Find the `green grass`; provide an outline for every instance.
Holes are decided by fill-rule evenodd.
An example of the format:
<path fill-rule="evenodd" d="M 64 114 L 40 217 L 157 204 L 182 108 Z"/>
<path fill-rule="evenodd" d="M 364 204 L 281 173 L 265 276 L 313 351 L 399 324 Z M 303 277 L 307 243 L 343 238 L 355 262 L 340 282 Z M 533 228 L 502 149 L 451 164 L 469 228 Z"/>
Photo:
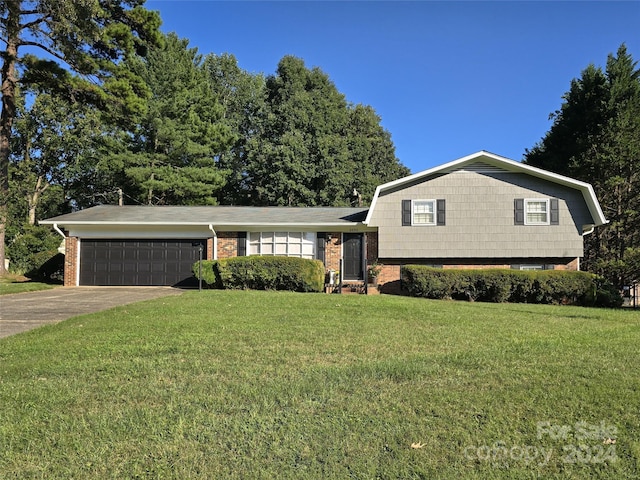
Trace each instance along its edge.
<path fill-rule="evenodd" d="M 640 358 L 640 315 L 636 312 L 548 306 L 446 302 L 387 296 L 348 296 L 235 291 L 204 291 L 131 305 L 45 327 L 0 341 L 0 470 L 4 478 L 362 478 L 640 478 Z M 603 445 L 606 438 L 616 439 L 615 445 Z M 550 457 L 545 464 L 541 449 Z M 583 443 L 582 451 L 571 447 Z"/>
<path fill-rule="evenodd" d="M 28 292 L 51 289 L 60 285 L 56 285 L 38 282 L 33 282 L 23 277 L 8 274 L 4 276 L 0 276 L 0 296 L 10 294 Z"/>

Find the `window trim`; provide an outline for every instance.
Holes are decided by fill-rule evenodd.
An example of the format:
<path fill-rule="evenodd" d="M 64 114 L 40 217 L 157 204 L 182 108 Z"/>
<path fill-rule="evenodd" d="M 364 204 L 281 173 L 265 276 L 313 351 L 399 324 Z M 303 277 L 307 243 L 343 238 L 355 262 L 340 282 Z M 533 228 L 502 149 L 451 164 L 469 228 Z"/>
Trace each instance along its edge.
<path fill-rule="evenodd" d="M 437 214 L 438 216 L 437 207 L 437 199 L 411 199 L 411 226 L 424 227 L 437 226 Z M 430 223 L 415 223 L 415 204 L 419 202 L 427 203 L 428 202 L 432 204 L 432 209 L 433 221 Z"/>
<path fill-rule="evenodd" d="M 550 198 L 524 198 L 524 225 L 539 226 L 550 225 L 550 219 L 551 215 L 550 208 Z M 528 208 L 529 203 L 542 203 L 543 201 L 545 204 L 545 210 L 546 220 L 543 222 L 533 222 L 529 221 L 528 216 L 529 213 Z M 537 212 L 531 212 L 534 213 L 539 213 Z"/>

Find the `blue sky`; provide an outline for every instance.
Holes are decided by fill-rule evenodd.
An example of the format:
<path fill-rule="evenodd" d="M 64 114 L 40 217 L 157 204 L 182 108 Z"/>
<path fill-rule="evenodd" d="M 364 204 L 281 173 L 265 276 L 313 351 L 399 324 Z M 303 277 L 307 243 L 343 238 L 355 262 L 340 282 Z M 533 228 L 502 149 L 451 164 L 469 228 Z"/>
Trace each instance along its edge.
<path fill-rule="evenodd" d="M 255 73 L 274 74 L 280 59 L 289 54 L 302 58 L 308 67 L 319 67 L 328 75 L 349 102 L 371 105 L 382 118 L 382 124 L 392 135 L 398 159 L 415 173 L 484 149 L 517 161 L 542 138 L 551 125 L 549 114 L 560 107 L 562 95 L 569 89 L 570 83 L 590 63 L 604 67 L 608 53 L 614 53 L 623 41 L 635 60 L 640 60 L 640 2 L 475 1 L 461 2 L 410 1 L 406 2 L 363 1 L 231 1 L 147 0 L 146 7 L 160 12 L 165 32 L 175 32 L 204 54 L 232 53 L 242 69 Z"/>

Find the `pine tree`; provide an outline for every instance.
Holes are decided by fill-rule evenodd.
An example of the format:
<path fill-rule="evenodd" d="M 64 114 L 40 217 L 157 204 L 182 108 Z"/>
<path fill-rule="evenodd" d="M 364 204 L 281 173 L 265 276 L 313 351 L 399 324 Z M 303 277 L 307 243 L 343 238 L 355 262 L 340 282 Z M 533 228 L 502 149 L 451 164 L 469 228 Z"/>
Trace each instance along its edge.
<path fill-rule="evenodd" d="M 179 38 L 174 34 L 168 34 L 161 48 L 151 48 L 146 58 L 132 59 L 126 63 L 136 75 L 143 79 L 151 92 L 147 111 L 134 131 L 123 153 L 115 156 L 114 160 L 122 165 L 128 194 L 137 198 L 140 203 L 153 204 L 215 204 L 217 195 L 225 181 L 226 172 L 219 168 L 216 159 L 219 154 L 227 149 L 233 140 L 230 129 L 221 122 L 223 110 L 214 95 L 210 82 L 202 65 L 202 56 L 198 54 L 197 49 L 188 47 L 188 40 Z"/>
<path fill-rule="evenodd" d="M 640 244 L 640 137 L 640 71 L 623 44 L 615 56 L 609 54 L 605 71 L 591 65 L 583 71 L 581 77 L 572 81 L 570 91 L 565 94 L 561 109 L 554 114 L 554 124 L 539 144 L 525 154 L 526 163 L 580 179 L 592 184 L 609 221 L 608 225 L 597 230 L 585 240 L 585 268 L 603 275 L 620 285 L 632 279 L 627 264 Z"/>

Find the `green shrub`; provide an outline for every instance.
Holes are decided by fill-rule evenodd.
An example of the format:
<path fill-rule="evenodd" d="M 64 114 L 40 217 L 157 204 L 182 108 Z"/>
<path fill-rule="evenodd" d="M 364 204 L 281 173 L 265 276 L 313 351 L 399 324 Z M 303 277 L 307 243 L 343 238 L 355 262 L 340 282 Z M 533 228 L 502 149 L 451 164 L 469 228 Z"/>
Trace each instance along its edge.
<path fill-rule="evenodd" d="M 289 257 L 270 257 L 250 256 L 248 257 L 236 257 L 214 261 L 203 261 L 202 272 L 202 278 L 208 288 L 214 288 L 266 290 L 285 290 L 303 292 L 318 292 L 323 291 L 325 271 L 321 261 Z M 198 275 L 198 262 L 193 267 L 194 274 Z"/>
<path fill-rule="evenodd" d="M 403 285 L 407 290 L 411 296 L 422 297 L 436 299 L 450 299 L 452 294 L 453 284 L 451 277 L 447 274 L 445 270 L 428 267 L 414 266 L 407 266 L 402 269 L 402 277 Z"/>
<path fill-rule="evenodd" d="M 613 284 L 603 277 L 597 275 L 594 280 L 594 289 L 593 293 L 594 305 L 604 307 L 618 308 L 622 306 L 623 300 L 618 289 Z"/>
<path fill-rule="evenodd" d="M 38 268 L 27 272 L 26 276 L 33 280 L 56 283 L 63 283 L 64 277 L 64 263 L 65 255 L 56 251 L 52 257 L 50 252 L 41 252 L 36 258 L 40 257 L 41 259 L 45 259 Z"/>
<path fill-rule="evenodd" d="M 526 271 L 512 270 L 510 275 L 511 285 L 510 297 L 508 301 L 515 303 L 535 303 L 533 296 L 536 274 L 538 272 L 532 271 Z"/>
<path fill-rule="evenodd" d="M 534 288 L 534 292 L 536 296 L 534 303 L 555 304 L 569 304 L 584 305 L 593 304 L 593 295 L 594 281 L 595 277 L 591 274 L 585 272 L 569 271 L 542 271 L 536 273 Z"/>
<path fill-rule="evenodd" d="M 481 272 L 476 272 L 475 278 L 476 282 L 475 282 L 482 294 L 479 300 L 488 302 L 499 303 L 508 302 L 511 296 L 512 284 L 512 278 L 508 271 L 502 270 L 490 270 L 483 273 Z"/>
<path fill-rule="evenodd" d="M 56 233 L 45 227 L 26 225 L 22 233 L 16 236 L 7 246 L 7 256 L 10 260 L 10 268 L 12 272 L 23 274 L 32 278 L 38 277 L 40 268 L 47 262 L 58 254 L 58 249 L 63 239 Z"/>
<path fill-rule="evenodd" d="M 455 299 L 472 301 L 557 304 L 567 304 L 592 306 L 616 307 L 622 304 L 621 296 L 612 285 L 602 278 L 586 272 L 566 271 L 524 271 L 500 269 L 469 270 L 457 269 L 447 270 L 415 265 L 403 266 L 403 285 L 410 295 L 435 299 Z"/>
<path fill-rule="evenodd" d="M 222 286 L 219 277 L 219 273 L 216 277 L 218 270 L 217 266 L 218 260 L 203 260 L 201 270 L 200 269 L 200 262 L 194 263 L 192 270 L 196 278 L 199 278 L 200 270 L 202 274 L 202 281 L 205 288 L 222 288 Z"/>

